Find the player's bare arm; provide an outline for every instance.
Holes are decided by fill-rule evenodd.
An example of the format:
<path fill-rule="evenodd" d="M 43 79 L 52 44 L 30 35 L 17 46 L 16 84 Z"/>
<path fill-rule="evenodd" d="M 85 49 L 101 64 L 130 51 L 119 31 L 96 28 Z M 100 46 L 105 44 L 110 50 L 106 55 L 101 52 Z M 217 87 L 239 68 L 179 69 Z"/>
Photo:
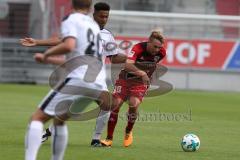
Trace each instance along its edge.
<path fill-rule="evenodd" d="M 44 40 L 40 40 L 31 38 L 27 38 L 21 39 L 20 40 L 21 45 L 28 47 L 41 46 L 54 46 L 61 43 L 61 39 L 56 37 L 55 38 L 51 38 Z M 64 63 L 65 61 L 65 56 L 55 56 L 49 57 L 45 60 L 47 61 L 43 61 L 43 57 L 44 57 L 42 53 L 37 53 L 32 57 L 34 58 L 36 62 L 41 63 L 48 64 L 59 65 Z"/>
<path fill-rule="evenodd" d="M 43 61 L 46 62 L 49 57 L 63 55 L 67 53 L 68 53 L 72 52 L 75 48 L 76 44 L 76 39 L 72 37 L 69 37 L 67 38 L 61 43 L 56 46 L 53 47 L 47 50 L 43 55 Z"/>
<path fill-rule="evenodd" d="M 57 45 L 61 43 L 61 39 L 58 37 L 54 37 L 47 39 L 36 39 L 28 37 L 24 38 L 19 40 L 21 44 L 22 45 L 27 47 L 40 46 L 53 46 Z"/>
<path fill-rule="evenodd" d="M 132 74 L 136 75 L 137 76 L 142 77 L 143 82 L 148 85 L 150 82 L 150 80 L 146 72 L 142 70 L 141 70 L 135 66 L 135 61 L 133 60 L 127 59 L 125 65 L 125 70 L 131 73 Z"/>
<path fill-rule="evenodd" d="M 118 54 L 110 56 L 109 56 L 111 63 L 115 64 L 124 63 L 126 62 L 127 56 L 123 54 Z"/>
<path fill-rule="evenodd" d="M 66 62 L 65 56 L 64 55 L 52 56 L 47 58 L 45 62 L 43 59 L 44 55 L 41 53 L 34 53 L 36 54 L 32 57 L 34 58 L 36 62 L 45 64 L 60 65 Z"/>

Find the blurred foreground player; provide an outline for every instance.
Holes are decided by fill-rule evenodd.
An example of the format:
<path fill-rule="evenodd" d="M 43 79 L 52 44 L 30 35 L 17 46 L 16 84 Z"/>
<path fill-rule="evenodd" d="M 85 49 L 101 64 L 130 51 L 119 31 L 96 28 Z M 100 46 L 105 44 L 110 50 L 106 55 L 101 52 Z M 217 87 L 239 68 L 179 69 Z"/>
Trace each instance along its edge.
<path fill-rule="evenodd" d="M 31 117 L 25 139 L 25 160 L 36 160 L 39 148 L 40 148 L 43 129 L 43 124 L 49 120 L 56 117 L 59 121 L 54 121 L 54 128 L 52 132 L 53 136 L 52 151 L 52 160 L 63 160 L 65 150 L 67 145 L 68 137 L 68 131 L 64 121 L 71 117 L 61 112 L 63 116 L 59 118 L 56 114 L 56 110 L 62 102 L 74 102 L 80 99 L 85 95 L 75 95 L 63 93 L 61 92 L 69 85 L 85 88 L 95 91 L 88 94 L 96 94 L 95 92 L 100 93 L 96 95 L 98 96 L 99 100 L 103 100 L 108 94 L 107 88 L 105 84 L 105 71 L 103 63 L 99 62 L 101 67 L 95 69 L 99 70 L 94 81 L 90 82 L 84 80 L 84 73 L 86 73 L 86 66 L 85 68 L 81 66 L 70 72 L 63 83 L 57 87 L 57 90 L 51 90 L 47 96 L 43 100 L 39 107 L 33 114 Z M 98 50 L 99 48 L 99 39 L 89 39 L 89 33 L 94 37 L 99 37 L 100 31 L 99 27 L 87 14 L 89 13 L 92 2 L 91 0 L 72 0 L 73 9 L 74 9 L 73 13 L 68 16 L 62 23 L 61 29 L 62 37 L 62 42 L 55 46 L 49 49 L 44 52 L 42 61 L 45 62 L 49 57 L 54 56 L 67 54 L 75 51 L 73 57 L 86 57 L 93 58 L 99 61 L 101 61 L 102 58 Z M 67 105 L 61 105 L 64 107 L 68 107 Z M 69 111 L 67 108 L 63 111 Z"/>
<path fill-rule="evenodd" d="M 94 5 L 94 10 L 93 17 L 95 21 L 96 21 L 100 28 L 100 33 L 102 44 L 102 49 L 101 51 L 104 57 L 106 58 L 106 57 L 110 59 L 111 63 L 125 63 L 126 57 L 126 56 L 122 54 L 118 54 L 117 49 L 115 48 L 109 50 L 107 47 L 110 44 L 116 44 L 116 42 L 111 32 L 108 30 L 104 28 L 107 23 L 109 15 L 110 7 L 107 3 L 103 2 L 99 2 Z M 110 112 L 101 110 L 96 120 L 96 126 L 92 137 L 91 146 L 96 147 L 101 146 L 100 139 L 101 134 L 110 115 Z M 35 46 L 53 46 L 58 44 L 62 42 L 60 38 L 50 38 L 46 40 L 41 40 L 30 38 L 25 38 L 20 40 L 20 43 L 24 46 L 32 47 Z M 55 56 L 50 57 L 44 62 L 42 61 L 43 57 L 43 55 L 38 53 L 34 55 L 34 57 L 37 62 L 44 63 L 59 65 L 65 62 L 65 57 L 63 56 Z M 42 138 L 42 142 L 46 141 L 51 135 L 51 133 L 52 127 L 48 127 L 45 131 Z"/>

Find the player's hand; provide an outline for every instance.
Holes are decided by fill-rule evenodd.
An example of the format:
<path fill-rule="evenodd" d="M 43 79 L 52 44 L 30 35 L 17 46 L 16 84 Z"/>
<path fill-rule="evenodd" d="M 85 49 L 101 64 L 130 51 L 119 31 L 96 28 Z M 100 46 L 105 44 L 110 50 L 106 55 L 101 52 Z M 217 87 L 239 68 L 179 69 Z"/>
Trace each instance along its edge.
<path fill-rule="evenodd" d="M 45 53 L 43 53 L 42 56 L 42 63 L 47 64 L 48 62 L 49 55 Z"/>
<path fill-rule="evenodd" d="M 150 79 L 147 74 L 145 74 L 142 76 L 142 80 L 145 85 L 149 86 L 150 84 Z"/>
<path fill-rule="evenodd" d="M 37 41 L 35 39 L 31 38 L 26 38 L 18 40 L 20 41 L 21 45 L 28 47 L 36 46 L 37 45 Z"/>
<path fill-rule="evenodd" d="M 43 63 L 46 64 L 46 61 L 44 59 L 44 54 L 40 53 L 36 53 L 34 56 L 35 61 L 39 63 Z"/>

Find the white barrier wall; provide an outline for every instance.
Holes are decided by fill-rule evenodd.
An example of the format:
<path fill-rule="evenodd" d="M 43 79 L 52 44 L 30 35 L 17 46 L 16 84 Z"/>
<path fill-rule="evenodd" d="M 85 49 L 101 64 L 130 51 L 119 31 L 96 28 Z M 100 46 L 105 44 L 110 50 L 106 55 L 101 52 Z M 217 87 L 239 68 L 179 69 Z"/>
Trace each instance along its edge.
<path fill-rule="evenodd" d="M 172 84 L 175 89 L 199 90 L 216 91 L 235 91 L 240 92 L 240 73 L 238 72 L 233 72 L 213 71 L 193 71 L 183 70 L 169 69 L 169 70 L 161 79 L 168 82 Z"/>

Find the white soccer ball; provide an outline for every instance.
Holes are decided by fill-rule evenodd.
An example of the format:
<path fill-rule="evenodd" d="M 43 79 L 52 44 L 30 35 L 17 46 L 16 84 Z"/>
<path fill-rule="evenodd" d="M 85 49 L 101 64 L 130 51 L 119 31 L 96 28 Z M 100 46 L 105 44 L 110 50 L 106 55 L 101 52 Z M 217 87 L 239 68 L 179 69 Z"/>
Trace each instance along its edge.
<path fill-rule="evenodd" d="M 181 143 L 182 149 L 186 152 L 193 152 L 198 150 L 200 146 L 200 139 L 194 134 L 193 134 L 189 133 L 191 134 L 186 134 L 182 139 Z"/>

